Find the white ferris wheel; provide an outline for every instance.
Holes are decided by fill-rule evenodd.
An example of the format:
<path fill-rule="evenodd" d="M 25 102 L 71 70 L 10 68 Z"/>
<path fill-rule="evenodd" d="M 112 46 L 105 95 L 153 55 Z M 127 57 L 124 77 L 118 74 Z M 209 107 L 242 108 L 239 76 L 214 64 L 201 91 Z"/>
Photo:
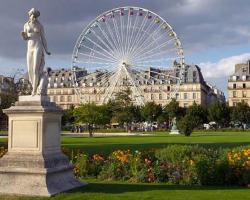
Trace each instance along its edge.
<path fill-rule="evenodd" d="M 116 8 L 103 13 L 96 18 L 83 30 L 78 39 L 74 48 L 72 59 L 72 69 L 74 73 L 74 85 L 82 103 L 88 102 L 86 95 L 86 88 L 94 88 L 95 94 L 100 96 L 99 103 L 106 103 L 115 97 L 115 93 L 121 90 L 125 87 L 129 87 L 131 91 L 131 99 L 138 105 L 142 105 L 146 102 L 144 94 L 145 87 L 159 85 L 158 92 L 162 93 L 166 92 L 171 93 L 171 97 L 175 97 L 178 92 L 179 86 L 183 80 L 184 72 L 184 54 L 182 45 L 174 30 L 165 20 L 155 13 L 143 8 L 129 6 L 125 7 Z M 77 76 L 78 67 L 84 67 L 87 73 L 83 76 Z M 166 91 L 162 85 L 175 85 Z M 175 67 L 172 66 L 174 61 Z"/>

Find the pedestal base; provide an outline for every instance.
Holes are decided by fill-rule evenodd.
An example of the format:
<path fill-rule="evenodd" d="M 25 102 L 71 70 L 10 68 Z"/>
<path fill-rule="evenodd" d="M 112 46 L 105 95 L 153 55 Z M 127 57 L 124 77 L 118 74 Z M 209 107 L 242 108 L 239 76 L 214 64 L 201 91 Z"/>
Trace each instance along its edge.
<path fill-rule="evenodd" d="M 177 129 L 173 130 L 172 131 L 171 129 L 170 134 L 180 134 L 179 130 Z"/>
<path fill-rule="evenodd" d="M 9 153 L 0 160 L 0 193 L 5 194 L 12 194 L 34 196 L 44 196 L 49 197 L 58 193 L 69 190 L 75 188 L 84 186 L 85 184 L 79 181 L 74 177 L 73 172 L 73 166 L 69 162 L 66 156 L 62 154 L 46 155 L 47 156 L 35 155 L 28 155 L 16 153 Z"/>
<path fill-rule="evenodd" d="M 62 110 L 49 100 L 47 96 L 27 96 L 23 97 L 20 97 L 18 102 L 10 108 L 3 111 L 9 116 L 8 153 L 0 159 L 0 193 L 5 194 L 10 194 L 36 196 L 51 196 L 64 191 L 79 187 L 86 185 L 75 179 L 73 172 L 73 167 L 68 158 L 61 151 L 60 143 L 61 121 Z"/>

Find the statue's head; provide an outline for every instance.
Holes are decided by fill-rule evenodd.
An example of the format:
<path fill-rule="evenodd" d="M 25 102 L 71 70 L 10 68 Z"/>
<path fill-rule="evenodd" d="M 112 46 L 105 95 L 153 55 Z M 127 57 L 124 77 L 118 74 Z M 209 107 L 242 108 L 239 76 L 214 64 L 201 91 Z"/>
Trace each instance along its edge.
<path fill-rule="evenodd" d="M 33 8 L 28 12 L 29 17 L 31 21 L 35 21 L 40 15 L 40 13 L 37 9 Z"/>

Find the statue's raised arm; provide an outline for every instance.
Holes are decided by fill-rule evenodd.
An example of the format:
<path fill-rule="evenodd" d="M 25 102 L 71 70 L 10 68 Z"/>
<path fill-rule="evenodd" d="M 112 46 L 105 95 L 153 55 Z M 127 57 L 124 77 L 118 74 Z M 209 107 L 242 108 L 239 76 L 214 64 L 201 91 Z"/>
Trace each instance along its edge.
<path fill-rule="evenodd" d="M 39 84 L 41 80 L 44 75 L 44 71 L 43 71 L 45 63 L 44 54 L 44 50 L 48 55 L 52 54 L 48 51 L 47 44 L 47 42 L 45 36 L 44 29 L 42 25 L 38 20 L 39 15 L 40 17 L 40 12 L 33 8 L 28 12 L 29 18 L 28 22 L 25 23 L 23 32 L 21 32 L 21 35 L 24 40 L 27 41 L 27 64 L 28 70 L 29 80 L 32 86 L 32 95 L 41 95 L 42 88 L 39 89 Z"/>

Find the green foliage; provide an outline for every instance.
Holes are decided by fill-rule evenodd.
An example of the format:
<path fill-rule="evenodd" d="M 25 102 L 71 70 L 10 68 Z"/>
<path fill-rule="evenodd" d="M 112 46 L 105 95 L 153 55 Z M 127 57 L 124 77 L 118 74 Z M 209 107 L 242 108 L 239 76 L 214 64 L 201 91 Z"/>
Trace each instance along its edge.
<path fill-rule="evenodd" d="M 10 107 L 17 99 L 17 95 L 14 93 L 10 93 L 6 94 L 4 93 L 0 93 L 0 109 L 5 109 Z"/>
<path fill-rule="evenodd" d="M 76 123 L 83 124 L 88 124 L 89 136 L 92 137 L 93 127 L 93 125 L 104 125 L 110 122 L 111 117 L 110 113 L 109 106 L 105 104 L 103 105 L 97 106 L 97 105 L 93 103 L 88 103 L 90 104 L 84 104 L 79 107 L 75 108 L 73 112 L 73 116 L 75 120 Z"/>
<path fill-rule="evenodd" d="M 236 106 L 232 107 L 231 114 L 231 120 L 235 122 L 236 123 L 240 123 L 242 127 L 243 128 L 244 128 L 243 125 L 245 123 L 249 123 L 250 121 L 250 108 L 247 103 L 243 102 L 238 102 Z"/>
<path fill-rule="evenodd" d="M 108 102 L 108 105 L 110 109 L 111 113 L 110 113 L 112 117 L 111 121 L 114 123 L 119 123 L 121 124 L 126 123 L 130 123 L 133 121 L 140 121 L 141 119 L 140 113 L 139 111 L 140 109 L 132 104 L 132 100 L 130 96 L 131 96 L 131 92 L 130 88 L 126 88 L 126 89 L 119 92 L 115 94 L 115 99 L 111 101 Z"/>
<path fill-rule="evenodd" d="M 220 126 L 225 127 L 229 124 L 230 120 L 230 110 L 228 106 L 224 103 L 222 103 L 218 101 L 215 102 L 208 106 L 208 117 L 209 121 L 214 121 L 220 125 Z"/>
<path fill-rule="evenodd" d="M 199 105 L 197 105 L 194 101 L 193 105 L 188 108 L 187 111 L 186 115 L 188 116 L 189 124 L 190 122 L 193 127 L 193 128 L 197 128 L 203 124 L 203 123 L 207 122 L 207 111 L 203 106 Z"/>
<path fill-rule="evenodd" d="M 75 119 L 76 123 L 82 123 L 95 124 L 99 125 L 100 124 L 104 124 L 109 123 L 110 119 L 110 117 L 107 105 L 97 106 L 97 105 L 93 103 L 88 103 L 90 104 L 84 104 L 79 107 L 75 108 L 73 112 L 73 115 Z"/>
<path fill-rule="evenodd" d="M 250 163 L 250 148 L 239 148 L 231 150 L 226 150 L 206 148 L 197 146 L 183 145 L 171 145 L 165 148 L 153 151 L 149 150 L 142 152 L 136 151 L 132 154 L 130 150 L 118 150 L 113 152 L 106 158 L 96 154 L 86 161 L 86 157 L 81 153 L 75 157 L 77 157 L 75 164 L 79 177 L 93 176 L 105 180 L 127 180 L 133 182 L 164 182 L 170 184 L 199 185 L 248 185 L 249 183 L 250 169 L 249 171 Z M 79 165 L 83 167 L 83 170 L 79 169 Z"/>
<path fill-rule="evenodd" d="M 180 133 L 184 134 L 186 136 L 190 136 L 193 131 L 193 130 L 195 126 L 196 125 L 194 120 L 192 116 L 188 115 L 186 115 L 180 119 L 177 124 L 178 127 L 180 131 Z"/>
<path fill-rule="evenodd" d="M 172 119 L 176 117 L 178 119 L 182 116 L 184 115 L 184 109 L 183 109 L 180 107 L 178 102 L 174 99 L 172 99 L 172 101 L 168 104 L 165 106 L 164 111 L 168 115 L 169 119 Z"/>
<path fill-rule="evenodd" d="M 87 174 L 87 164 L 88 160 L 87 155 L 83 153 L 79 153 L 79 155 L 78 153 L 75 159 L 76 160 L 74 164 L 75 164 L 75 167 L 74 172 L 76 177 L 85 177 Z"/>
<path fill-rule="evenodd" d="M 157 104 L 154 102 L 147 102 L 141 109 L 141 114 L 144 120 L 149 121 L 149 122 L 156 121 L 157 118 L 161 115 L 162 111 L 162 110 L 161 106 Z"/>
<path fill-rule="evenodd" d="M 63 126 L 64 126 L 68 124 L 73 124 L 75 120 L 74 113 L 74 108 L 72 105 L 70 108 L 63 111 L 62 122 L 61 121 L 62 125 Z"/>

